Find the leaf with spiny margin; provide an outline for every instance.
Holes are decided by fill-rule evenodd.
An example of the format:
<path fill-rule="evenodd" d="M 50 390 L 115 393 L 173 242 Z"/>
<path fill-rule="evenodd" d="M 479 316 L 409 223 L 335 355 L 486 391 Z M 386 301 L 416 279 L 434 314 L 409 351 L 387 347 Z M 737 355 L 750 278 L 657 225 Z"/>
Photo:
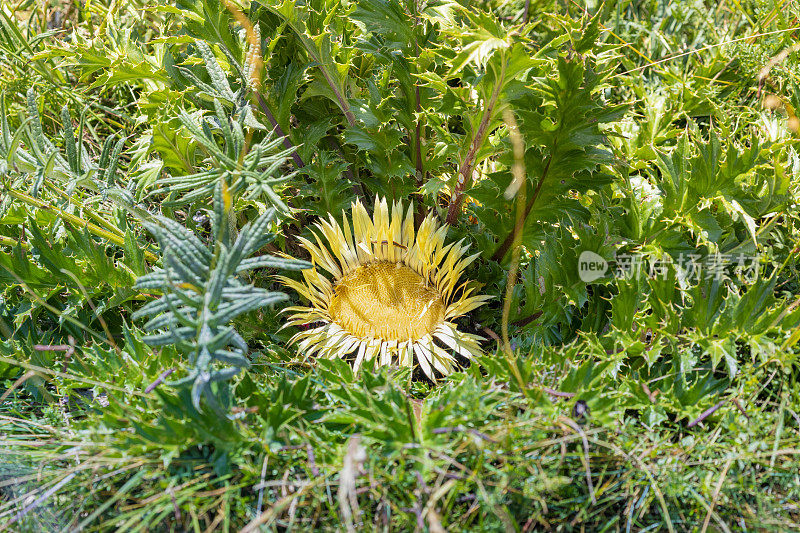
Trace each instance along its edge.
<path fill-rule="evenodd" d="M 401 43 L 405 45 L 413 41 L 412 19 L 402 9 L 403 4 L 395 1 L 379 0 L 360 0 L 357 5 L 357 9 L 353 12 L 352 17 L 364 23 L 368 31 L 379 33 L 390 42 Z"/>

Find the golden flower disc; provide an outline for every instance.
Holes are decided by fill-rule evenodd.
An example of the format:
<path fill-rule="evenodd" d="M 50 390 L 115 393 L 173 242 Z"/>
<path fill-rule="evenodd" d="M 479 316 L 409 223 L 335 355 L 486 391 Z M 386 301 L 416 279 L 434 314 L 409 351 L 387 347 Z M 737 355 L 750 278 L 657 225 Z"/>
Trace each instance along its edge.
<path fill-rule="evenodd" d="M 329 310 L 332 319 L 348 332 L 359 337 L 379 338 L 390 341 L 415 341 L 433 332 L 444 317 L 445 305 L 440 293 L 427 284 L 422 276 L 402 263 L 379 262 L 361 266 L 337 282 Z"/>

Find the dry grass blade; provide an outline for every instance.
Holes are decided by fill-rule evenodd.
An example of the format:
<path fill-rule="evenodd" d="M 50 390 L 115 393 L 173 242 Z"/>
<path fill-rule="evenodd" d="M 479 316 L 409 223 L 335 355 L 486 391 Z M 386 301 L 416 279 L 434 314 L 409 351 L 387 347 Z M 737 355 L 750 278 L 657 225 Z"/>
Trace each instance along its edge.
<path fill-rule="evenodd" d="M 365 450 L 360 443 L 362 438 L 358 435 L 354 435 L 348 442 L 340 473 L 339 488 L 337 497 L 345 526 L 350 533 L 356 531 L 355 522 L 359 520 L 360 511 L 357 494 L 357 484 L 356 479 L 362 474 L 362 466 L 367 457 Z"/>

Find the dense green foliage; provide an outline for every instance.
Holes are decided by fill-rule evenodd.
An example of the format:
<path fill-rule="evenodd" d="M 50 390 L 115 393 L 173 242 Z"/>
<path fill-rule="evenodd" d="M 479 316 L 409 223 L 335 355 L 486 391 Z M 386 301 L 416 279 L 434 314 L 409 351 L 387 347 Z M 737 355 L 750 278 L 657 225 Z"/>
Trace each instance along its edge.
<path fill-rule="evenodd" d="M 611 0 L 607 2 L 351 0 L 70 2 L 0 2 L 0 523 L 17 530 L 421 530 L 574 531 L 787 530 L 800 527 L 800 214 L 799 210 L 800 6 L 796 1 Z M 297 277 L 308 264 L 298 241 L 322 215 L 340 216 L 357 197 L 371 207 L 376 196 L 414 201 L 419 219 L 431 211 L 450 224 L 449 239 L 464 239 L 480 256 L 467 273 L 494 299 L 458 325 L 485 338 L 485 355 L 451 376 L 430 383 L 420 372 L 369 366 L 354 374 L 347 361 L 305 361 L 297 356 L 279 310 L 297 296 L 277 283 L 275 274 Z M 587 277 L 586 258 L 608 267 Z"/>

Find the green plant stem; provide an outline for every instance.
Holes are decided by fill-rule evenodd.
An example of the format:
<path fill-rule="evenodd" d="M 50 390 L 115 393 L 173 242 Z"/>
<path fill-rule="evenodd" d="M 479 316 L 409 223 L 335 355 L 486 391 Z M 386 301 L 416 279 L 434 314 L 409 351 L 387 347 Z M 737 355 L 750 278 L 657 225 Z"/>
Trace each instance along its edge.
<path fill-rule="evenodd" d="M 0 245 L 8 246 L 11 247 L 15 247 L 19 246 L 26 250 L 30 249 L 29 248 L 29 244 L 4 236 L 0 236 Z"/>
<path fill-rule="evenodd" d="M 66 199 L 71 203 L 87 214 L 90 217 L 99 225 L 100 225 L 109 231 L 118 235 L 119 236 L 124 238 L 124 233 L 121 232 L 119 228 L 115 226 L 95 210 L 83 204 L 79 204 L 64 191 L 45 181 L 49 188 Z"/>
<path fill-rule="evenodd" d="M 512 187 L 518 183 L 518 188 L 516 192 L 517 208 L 516 212 L 517 218 L 516 227 L 521 227 L 523 216 L 523 207 L 526 203 L 526 187 L 527 181 L 525 173 L 524 156 L 524 144 L 512 112 L 507 109 L 504 117 L 509 129 L 509 135 L 512 145 L 514 157 L 514 163 L 512 169 L 513 178 Z M 504 347 L 507 357 L 512 357 L 513 353 L 510 344 L 508 330 L 511 302 L 513 298 L 513 291 L 517 278 L 520 254 L 521 231 L 514 231 L 514 250 L 512 256 L 512 263 L 508 274 L 502 316 L 502 327 L 501 331 Z"/>
<path fill-rule="evenodd" d="M 83 219 L 26 194 L 12 189 L 8 189 L 8 194 L 13 198 L 40 209 L 52 212 L 64 220 L 78 227 L 85 228 L 92 234 L 105 239 L 120 246 L 125 246 L 124 238 Z M 144 249 L 143 253 L 146 258 L 153 262 L 157 261 L 158 257 Z"/>
<path fill-rule="evenodd" d="M 501 245 L 492 256 L 492 261 L 500 262 L 505 256 L 516 238 L 517 234 L 521 235 L 524 223 L 529 215 L 534 206 L 548 173 L 553 158 L 551 150 L 551 155 L 549 156 L 541 177 L 533 194 L 526 206 L 522 217 L 517 217 L 515 226 L 511 233 L 506 237 Z M 554 145 L 553 151 L 556 149 Z"/>

